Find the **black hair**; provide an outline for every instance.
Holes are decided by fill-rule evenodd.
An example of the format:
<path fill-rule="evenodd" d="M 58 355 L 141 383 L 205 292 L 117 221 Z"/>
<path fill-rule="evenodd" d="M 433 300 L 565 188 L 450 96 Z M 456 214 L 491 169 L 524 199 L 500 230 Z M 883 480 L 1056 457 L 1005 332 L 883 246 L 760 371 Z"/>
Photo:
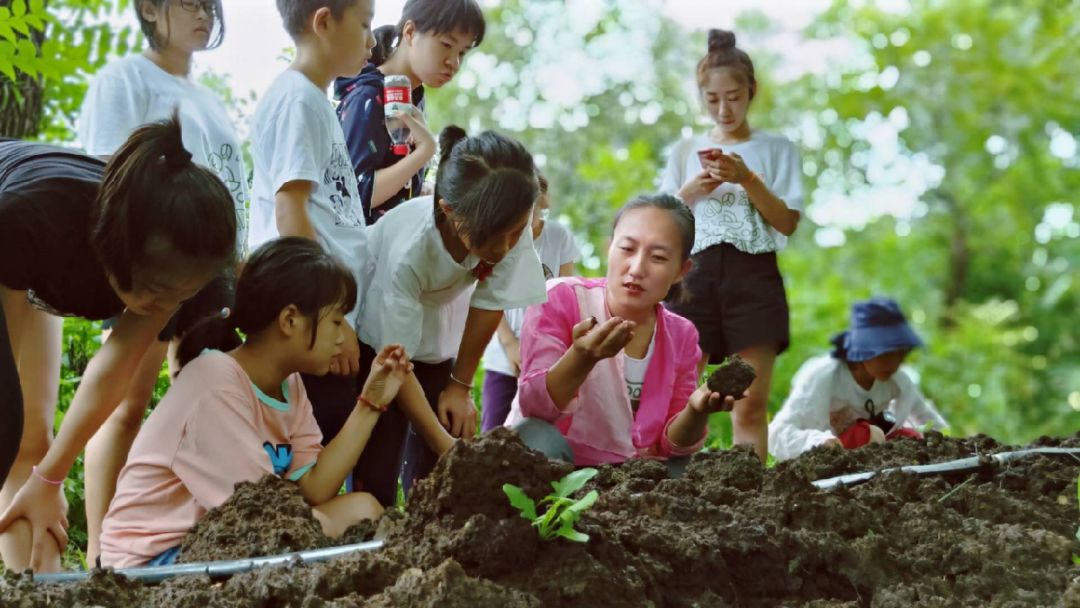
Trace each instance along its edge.
<path fill-rule="evenodd" d="M 165 20 L 168 20 L 168 11 L 172 2 L 181 2 L 181 0 L 134 0 L 134 7 L 141 30 L 151 48 L 155 50 L 160 50 L 167 45 L 168 41 L 157 40 L 156 24 L 145 19 L 142 13 L 142 3 L 149 3 L 159 10 L 164 7 Z M 219 47 L 224 40 L 225 27 L 222 0 L 205 0 L 211 5 L 212 17 L 214 23 L 207 49 L 213 49 Z M 193 0 L 200 3 L 204 0 Z"/>
<path fill-rule="evenodd" d="M 383 64 L 396 49 L 405 24 L 409 21 L 413 22 L 418 32 L 438 35 L 458 31 L 473 35 L 473 48 L 479 46 L 484 39 L 486 28 L 486 22 L 481 8 L 476 0 L 408 0 L 404 5 L 402 16 L 397 25 L 388 25 L 377 28 L 374 32 L 376 45 L 372 50 L 371 62 L 377 65 Z"/>
<path fill-rule="evenodd" d="M 175 355 L 181 368 L 198 356 L 206 349 L 213 349 L 225 352 L 238 347 L 241 341 L 229 319 L 232 309 L 235 305 L 236 276 L 231 269 L 203 287 L 194 298 L 184 303 L 173 318 L 175 336 L 179 341 Z"/>
<path fill-rule="evenodd" d="M 357 284 L 351 273 L 339 260 L 328 253 L 315 241 L 302 237 L 283 237 L 265 243 L 250 256 L 240 274 L 236 291 L 236 303 L 231 319 L 234 326 L 247 336 L 265 329 L 275 321 L 282 310 L 290 305 L 295 305 L 301 314 L 314 320 L 310 344 L 314 346 L 317 336 L 317 323 L 324 308 L 338 304 L 346 312 L 354 308 L 357 298 Z"/>
<path fill-rule="evenodd" d="M 356 4 L 359 0 L 276 0 L 278 12 L 282 18 L 284 27 L 289 35 L 295 39 L 304 33 L 307 27 L 307 21 L 314 12 L 323 7 L 329 8 L 332 16 L 336 19 L 341 19 L 346 9 Z"/>
<path fill-rule="evenodd" d="M 474 247 L 482 247 L 487 239 L 504 233 L 530 213 L 539 195 L 539 186 L 532 156 L 522 144 L 514 139 L 492 131 L 486 131 L 470 138 L 462 128 L 452 125 L 445 128 L 440 135 L 440 160 L 434 188 L 435 213 L 441 213 L 438 201 L 445 200 L 461 223 L 459 231 L 469 237 Z"/>
<path fill-rule="evenodd" d="M 175 112 L 171 119 L 148 124 L 136 129 L 106 165 L 100 187 L 92 209 L 90 243 L 106 272 L 112 275 L 121 290 L 132 290 L 135 269 L 150 272 L 165 268 L 171 263 L 195 261 L 223 268 L 234 262 L 237 234 L 237 219 L 232 195 L 214 172 L 192 162 L 192 155 L 184 148 L 178 116 Z"/>
<path fill-rule="evenodd" d="M 699 86 L 704 86 L 708 70 L 719 68 L 734 68 L 738 78 L 747 84 L 750 88 L 750 99 L 754 98 L 757 83 L 753 63 L 748 54 L 736 46 L 736 35 L 731 31 L 716 29 L 711 29 L 708 33 L 708 42 L 707 53 L 698 63 L 696 72 Z"/>
<path fill-rule="evenodd" d="M 666 211 L 675 223 L 680 235 L 681 247 L 680 262 L 684 263 L 690 258 L 695 240 L 695 218 L 688 206 L 676 197 L 666 194 L 643 194 L 636 197 L 626 204 L 616 213 L 612 227 L 613 232 L 625 214 L 631 211 L 644 208 L 653 208 Z M 674 283 L 665 299 L 682 303 L 689 297 L 679 283 Z"/>
<path fill-rule="evenodd" d="M 546 176 L 538 169 L 537 169 L 536 173 L 539 189 L 540 194 L 547 194 L 549 190 L 549 182 Z"/>

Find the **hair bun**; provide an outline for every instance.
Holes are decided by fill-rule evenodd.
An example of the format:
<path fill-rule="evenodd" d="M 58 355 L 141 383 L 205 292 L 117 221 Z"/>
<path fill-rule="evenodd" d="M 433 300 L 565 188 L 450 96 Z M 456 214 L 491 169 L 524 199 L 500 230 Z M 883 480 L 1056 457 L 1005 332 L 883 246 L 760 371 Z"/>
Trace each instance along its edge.
<path fill-rule="evenodd" d="M 455 125 L 449 125 L 442 130 L 439 136 L 440 162 L 445 162 L 449 157 L 454 147 L 459 143 L 468 137 L 466 131 L 460 127 Z"/>
<path fill-rule="evenodd" d="M 732 31 L 717 29 L 710 29 L 708 33 L 708 52 L 715 52 L 724 49 L 736 48 L 736 36 Z"/>

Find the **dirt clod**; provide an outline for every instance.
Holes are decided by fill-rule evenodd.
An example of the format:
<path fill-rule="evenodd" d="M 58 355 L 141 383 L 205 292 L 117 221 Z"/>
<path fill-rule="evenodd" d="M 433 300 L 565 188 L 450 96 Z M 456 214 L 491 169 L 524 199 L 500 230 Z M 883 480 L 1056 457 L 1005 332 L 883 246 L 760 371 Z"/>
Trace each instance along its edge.
<path fill-rule="evenodd" d="M 741 399 L 743 394 L 750 386 L 756 377 L 756 373 L 753 367 L 743 360 L 737 353 L 726 359 L 711 373 L 707 381 L 709 389 L 723 397 L 731 396 L 737 400 Z"/>

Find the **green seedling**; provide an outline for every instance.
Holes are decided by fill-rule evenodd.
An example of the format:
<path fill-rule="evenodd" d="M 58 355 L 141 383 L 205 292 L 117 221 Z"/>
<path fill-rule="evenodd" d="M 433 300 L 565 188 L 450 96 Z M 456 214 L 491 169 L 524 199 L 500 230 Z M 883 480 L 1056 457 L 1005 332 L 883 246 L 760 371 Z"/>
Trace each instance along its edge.
<path fill-rule="evenodd" d="M 593 468 L 585 468 L 573 472 L 551 484 L 555 491 L 539 501 L 540 505 L 548 505 L 543 514 L 537 512 L 537 503 L 532 499 L 519 487 L 512 484 L 504 484 L 502 488 L 512 506 L 520 511 L 522 517 L 531 522 L 542 539 L 549 540 L 559 536 L 575 542 L 588 542 L 589 536 L 574 529 L 574 525 L 579 521 L 583 512 L 594 504 L 598 497 L 598 493 L 594 489 L 577 501 L 569 497 L 599 472 Z"/>

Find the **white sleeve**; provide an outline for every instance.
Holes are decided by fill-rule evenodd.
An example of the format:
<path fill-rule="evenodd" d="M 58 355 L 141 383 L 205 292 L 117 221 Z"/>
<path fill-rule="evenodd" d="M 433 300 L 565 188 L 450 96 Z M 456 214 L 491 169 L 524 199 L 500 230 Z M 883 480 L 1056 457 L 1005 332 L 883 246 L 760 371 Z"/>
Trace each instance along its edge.
<path fill-rule="evenodd" d="M 772 181 L 769 185 L 770 190 L 787 205 L 789 209 L 801 212 L 805 208 L 801 158 L 795 144 L 786 141 L 777 154 L 776 175 L 772 177 Z"/>
<path fill-rule="evenodd" d="M 377 329 L 382 337 L 381 344 L 370 344 L 378 353 L 386 345 L 392 343 L 401 344 L 410 358 L 416 355 L 421 343 L 424 312 L 420 298 L 421 292 L 419 280 L 412 268 L 404 264 L 400 264 L 394 273 L 389 287 L 383 293 L 383 300 L 380 304 L 383 308 L 381 318 L 383 322 L 382 327 Z"/>
<path fill-rule="evenodd" d="M 686 176 L 683 175 L 684 171 L 683 167 L 685 163 L 683 151 L 685 145 L 683 141 L 679 141 L 671 148 L 666 165 L 661 176 L 659 191 L 666 194 L 675 195 L 686 181 Z"/>
<path fill-rule="evenodd" d="M 93 78 L 87 91 L 76 126 L 79 141 L 87 154 L 98 156 L 113 155 L 123 145 L 134 130 L 145 122 L 149 103 L 147 84 L 135 78 L 136 72 L 107 68 Z"/>
<path fill-rule="evenodd" d="M 900 421 L 901 423 L 908 422 L 915 426 L 923 426 L 932 423 L 934 430 L 940 430 L 949 426 L 947 421 L 936 409 L 931 401 L 925 398 L 920 389 L 905 371 L 901 370 L 893 377 L 902 391 L 903 397 L 910 401 L 910 421 Z"/>
<path fill-rule="evenodd" d="M 819 357 L 804 364 L 792 380 L 792 391 L 775 417 L 769 425 L 769 450 L 777 460 L 786 460 L 794 458 L 816 446 L 836 437 L 831 431 L 830 420 L 830 402 L 831 387 L 835 365 Z"/>
<path fill-rule="evenodd" d="M 564 226 L 560 226 L 564 237 L 559 256 L 560 258 L 560 265 L 567 263 L 577 262 L 581 257 L 581 251 L 577 243 L 576 238 L 572 232 Z M 553 269 L 557 273 L 559 269 Z"/>
<path fill-rule="evenodd" d="M 512 308 L 521 308 L 546 301 L 545 279 L 541 263 L 535 248 L 530 227 L 526 225 L 521 238 L 505 258 L 496 265 L 491 275 L 478 283 L 470 302 L 471 307 L 487 310 L 504 310 Z"/>
<path fill-rule="evenodd" d="M 296 99 L 282 98 L 283 103 L 272 116 L 268 124 L 261 125 L 264 138 L 260 145 L 268 162 L 267 175 L 273 197 L 286 183 L 294 181 L 307 181 L 319 184 L 322 178 L 320 172 L 328 163 L 333 139 L 321 120 L 313 120 L 312 116 L 319 116 L 317 110 Z"/>

